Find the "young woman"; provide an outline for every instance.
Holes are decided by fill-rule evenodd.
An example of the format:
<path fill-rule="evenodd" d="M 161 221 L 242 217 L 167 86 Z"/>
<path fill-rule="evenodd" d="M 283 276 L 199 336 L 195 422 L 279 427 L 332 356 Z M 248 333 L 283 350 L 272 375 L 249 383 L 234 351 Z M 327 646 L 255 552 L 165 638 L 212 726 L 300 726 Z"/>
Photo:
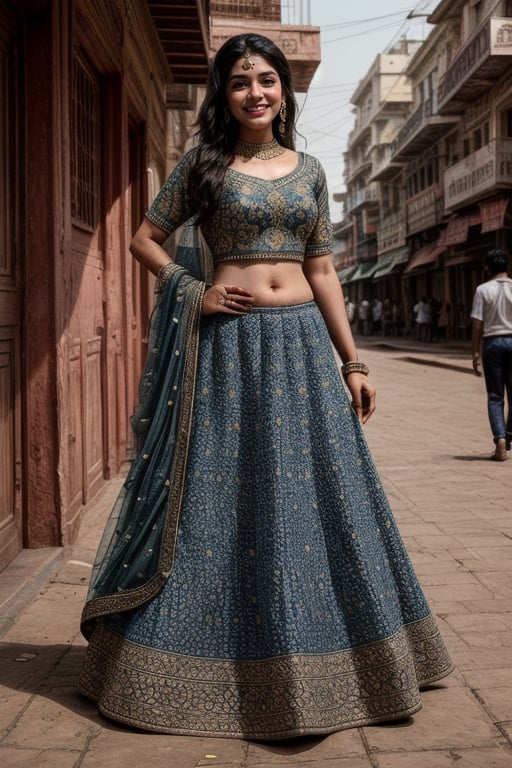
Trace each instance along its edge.
<path fill-rule="evenodd" d="M 407 557 L 360 427 L 375 410 L 375 394 L 357 354 L 331 257 L 331 233 L 325 175 L 316 159 L 294 150 L 295 105 L 289 66 L 281 51 L 267 38 L 249 34 L 230 38 L 215 56 L 199 121 L 199 144 L 182 159 L 165 184 L 132 241 L 133 255 L 157 276 L 158 301 L 151 355 L 141 384 L 142 404 L 134 422 L 142 444 L 101 545 L 83 618 L 83 630 L 90 643 L 79 686 L 110 718 L 153 731 L 276 740 L 407 717 L 420 708 L 419 687 L 447 675 L 453 667 Z M 202 262 L 202 274 L 171 261 L 163 246 L 169 234 L 193 216 L 211 250 L 211 270 Z M 337 369 L 331 342 L 341 357 L 346 390 Z"/>

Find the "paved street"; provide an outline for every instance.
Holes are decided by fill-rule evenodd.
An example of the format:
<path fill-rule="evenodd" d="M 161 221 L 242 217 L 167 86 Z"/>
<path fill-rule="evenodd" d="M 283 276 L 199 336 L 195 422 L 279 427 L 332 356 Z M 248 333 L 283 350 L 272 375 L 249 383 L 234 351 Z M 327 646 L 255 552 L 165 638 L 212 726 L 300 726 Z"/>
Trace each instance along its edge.
<path fill-rule="evenodd" d="M 155 735 L 135 732 L 100 718 L 93 704 L 79 697 L 74 687 L 84 650 L 78 622 L 97 540 L 121 481 L 112 481 L 84 520 L 80 541 L 71 551 L 27 553 L 0 577 L 0 627 L 3 631 L 0 670 L 0 765 L 5 768 L 191 768 L 198 766 L 232 768 L 300 766 L 317 768 L 512 768 L 512 459 L 502 464 L 489 461 L 492 443 L 487 422 L 483 381 L 472 376 L 468 355 L 431 345 L 380 345 L 362 339 L 359 356 L 369 364 L 378 393 L 378 410 L 365 431 L 403 536 L 458 670 L 453 675 L 423 694 L 424 709 L 406 726 L 380 726 L 342 732 L 331 736 L 278 744 Z"/>

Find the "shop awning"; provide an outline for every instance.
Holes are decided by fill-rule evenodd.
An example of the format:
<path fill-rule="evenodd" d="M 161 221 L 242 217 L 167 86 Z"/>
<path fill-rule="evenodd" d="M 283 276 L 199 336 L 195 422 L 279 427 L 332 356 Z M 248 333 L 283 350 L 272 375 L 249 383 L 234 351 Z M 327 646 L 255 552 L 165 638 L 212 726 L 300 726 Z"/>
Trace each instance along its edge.
<path fill-rule="evenodd" d="M 509 202 L 509 198 L 502 198 L 497 200 L 479 203 L 482 221 L 481 232 L 484 233 L 503 228 L 505 223 L 505 219 Z"/>
<path fill-rule="evenodd" d="M 466 242 L 468 238 L 469 228 L 477 225 L 481 223 L 481 216 L 476 213 L 471 214 L 461 215 L 452 217 L 448 222 L 438 241 L 438 245 L 448 246 L 461 244 Z"/>
<path fill-rule="evenodd" d="M 437 240 L 436 242 L 430 243 L 424 246 L 412 254 L 404 270 L 404 273 L 408 273 L 417 268 L 434 262 L 438 257 L 440 255 L 447 250 L 447 245 L 438 245 Z"/>
<path fill-rule="evenodd" d="M 441 234 L 441 235 L 438 241 L 446 246 L 460 244 L 466 242 L 469 230 L 469 217 L 465 216 L 458 216 L 449 220 L 445 229 Z"/>
<path fill-rule="evenodd" d="M 469 264 L 473 263 L 474 259 L 472 256 L 461 253 L 456 253 L 446 258 L 443 265 L 445 269 L 449 268 L 463 264 Z"/>
<path fill-rule="evenodd" d="M 350 277 L 355 273 L 359 266 L 358 264 L 351 264 L 351 265 L 343 268 L 337 271 L 338 278 L 342 284 L 346 283 L 350 281 Z"/>
<path fill-rule="evenodd" d="M 384 254 L 378 259 L 378 267 L 373 276 L 374 280 L 386 275 L 393 271 L 394 268 L 407 262 L 408 258 L 408 248 L 405 246 L 395 249 Z"/>
<path fill-rule="evenodd" d="M 358 264 L 357 269 L 350 277 L 348 280 L 346 278 L 345 282 L 351 283 L 359 280 L 371 278 L 378 267 L 378 261 L 373 261 L 371 262 L 363 262 Z"/>

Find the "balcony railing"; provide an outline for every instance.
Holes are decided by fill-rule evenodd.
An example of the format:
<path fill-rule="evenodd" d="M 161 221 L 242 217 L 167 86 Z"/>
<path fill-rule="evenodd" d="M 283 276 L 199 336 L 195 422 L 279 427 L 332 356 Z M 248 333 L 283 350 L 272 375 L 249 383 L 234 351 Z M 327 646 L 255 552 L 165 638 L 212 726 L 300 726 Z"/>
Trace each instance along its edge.
<path fill-rule="evenodd" d="M 363 189 L 361 189 L 347 196 L 345 206 L 345 210 L 347 214 L 364 205 L 377 203 L 378 199 L 378 193 L 376 187 L 370 186 Z"/>
<path fill-rule="evenodd" d="M 425 119 L 433 114 L 433 100 L 430 98 L 422 103 L 413 113 L 403 125 L 396 138 L 392 143 L 391 148 L 391 152 L 394 157 L 410 140 L 412 136 L 416 134 L 425 121 Z"/>
<path fill-rule="evenodd" d="M 364 115 L 357 115 L 355 124 L 353 128 L 349 133 L 347 142 L 349 147 L 353 147 L 366 133 L 371 131 L 371 120 L 373 115 L 370 111 L 366 111 Z"/>
<path fill-rule="evenodd" d="M 370 177 L 372 181 L 382 181 L 390 179 L 397 174 L 402 167 L 402 165 L 392 161 L 391 144 L 381 144 L 372 151 L 372 169 Z"/>
<path fill-rule="evenodd" d="M 435 98 L 429 98 L 422 103 L 409 118 L 402 127 L 391 146 L 391 154 L 394 161 L 404 160 L 417 154 L 427 147 L 433 144 L 455 123 L 459 120 L 459 116 L 450 115 L 442 116 L 436 112 Z"/>
<path fill-rule="evenodd" d="M 446 170 L 444 182 L 445 200 L 445 209 L 449 211 L 462 206 L 473 200 L 478 199 L 482 194 L 491 192 L 495 190 L 512 188 L 512 138 L 500 138 L 492 141 L 488 144 L 465 158 L 457 164 Z"/>
<path fill-rule="evenodd" d="M 295 26 L 300 25 L 311 25 L 311 19 L 310 0 L 281 0 L 281 21 L 283 24 Z"/>
<path fill-rule="evenodd" d="M 320 42 L 320 28 L 309 24 L 309 10 L 310 0 L 289 0 L 283 9 L 279 0 L 271 0 L 267 2 L 260 0 L 242 0 L 232 3 L 219 0 L 211 0 L 210 55 L 214 54 L 228 38 L 237 33 L 247 33 L 252 29 L 272 39 L 284 52 L 291 66 L 295 91 L 304 94 L 308 89 L 321 59 Z"/>
<path fill-rule="evenodd" d="M 451 111 L 461 109 L 461 103 L 474 100 L 489 87 L 489 83 L 498 79 L 510 65 L 510 57 L 512 57 L 512 22 L 511 18 L 493 17 L 484 22 L 462 46 L 452 62 L 438 88 L 438 97 L 439 111 Z"/>
<path fill-rule="evenodd" d="M 275 21 L 281 23 L 281 4 L 280 0 L 268 0 L 264 3 L 259 0 L 210 0 L 211 16 L 244 19 L 264 19 L 267 21 Z M 288 0 L 289 3 L 293 4 L 293 0 Z"/>
<path fill-rule="evenodd" d="M 360 161 L 349 161 L 345 169 L 345 179 L 347 184 L 353 183 L 358 177 L 363 176 L 368 177 L 370 174 L 372 166 L 371 158 L 368 156 Z"/>

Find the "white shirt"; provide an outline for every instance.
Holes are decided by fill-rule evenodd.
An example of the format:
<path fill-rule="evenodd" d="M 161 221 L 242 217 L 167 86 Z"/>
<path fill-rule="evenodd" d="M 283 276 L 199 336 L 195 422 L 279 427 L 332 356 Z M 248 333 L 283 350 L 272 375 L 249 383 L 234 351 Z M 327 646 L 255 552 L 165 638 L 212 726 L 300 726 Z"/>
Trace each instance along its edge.
<path fill-rule="evenodd" d="M 368 301 L 366 300 L 361 300 L 361 301 L 358 308 L 358 315 L 359 319 L 363 320 L 367 320 L 368 318 L 369 311 L 370 305 Z"/>
<path fill-rule="evenodd" d="M 483 337 L 503 335 L 512 335 L 512 279 L 507 277 L 490 280 L 477 286 L 472 306 L 471 317 L 478 320 L 483 321 Z"/>
<path fill-rule="evenodd" d="M 419 324 L 426 324 L 431 323 L 432 319 L 432 313 L 430 304 L 428 302 L 426 303 L 420 300 L 414 307 L 413 310 L 416 314 L 416 322 Z"/>

